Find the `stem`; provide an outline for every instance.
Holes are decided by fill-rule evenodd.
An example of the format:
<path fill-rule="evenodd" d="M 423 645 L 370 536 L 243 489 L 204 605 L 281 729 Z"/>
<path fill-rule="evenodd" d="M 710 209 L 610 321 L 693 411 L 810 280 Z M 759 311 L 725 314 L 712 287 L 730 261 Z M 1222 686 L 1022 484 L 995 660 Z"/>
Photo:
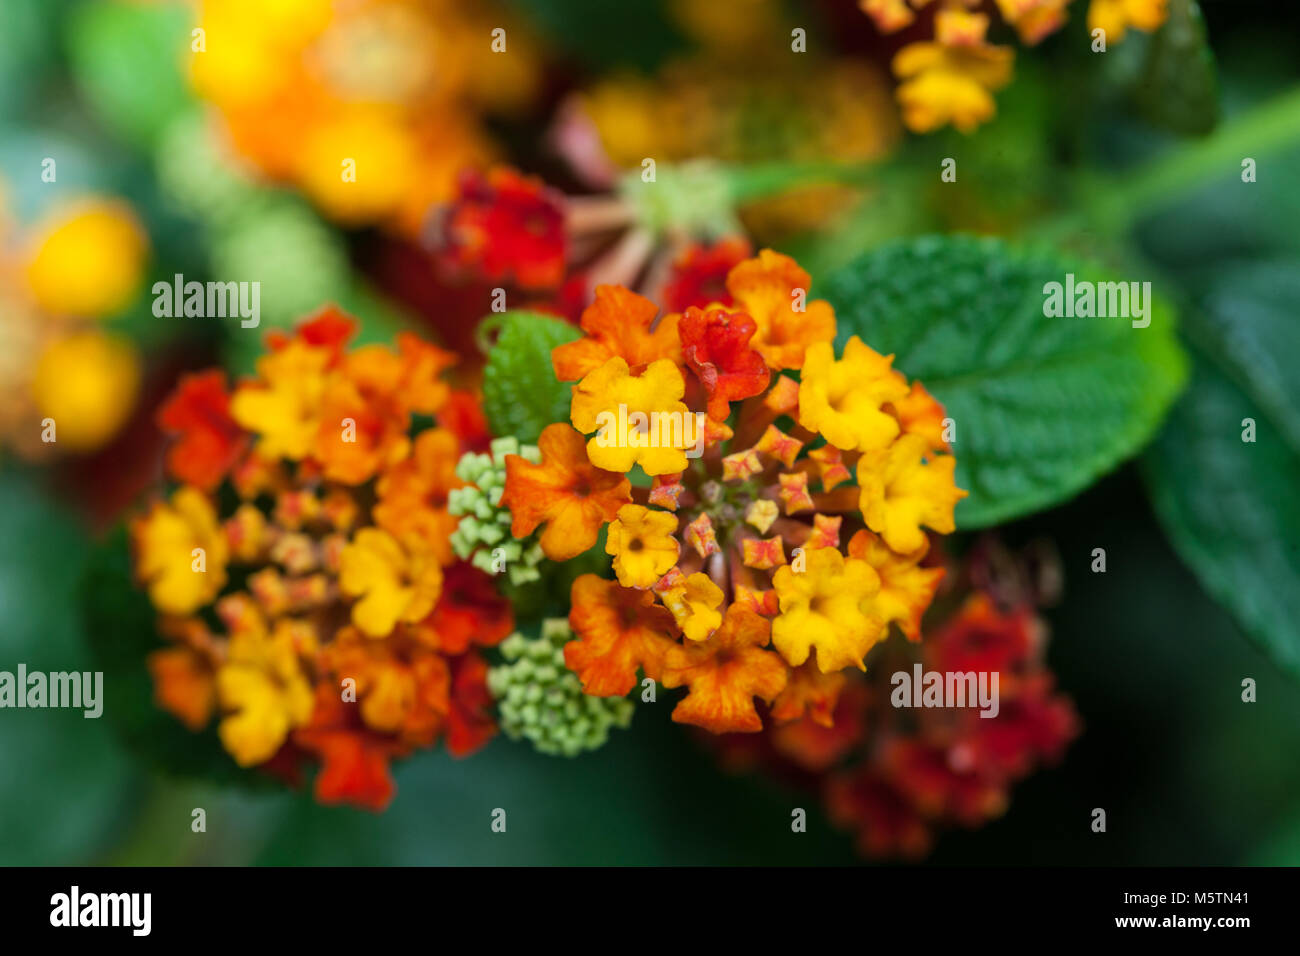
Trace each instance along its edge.
<path fill-rule="evenodd" d="M 876 178 L 878 170 L 874 163 L 846 163 L 819 161 L 804 162 L 780 162 L 730 167 L 728 171 L 730 193 L 734 203 L 740 204 L 777 195 L 796 188 L 818 184 L 867 185 Z"/>
<path fill-rule="evenodd" d="M 1300 141 L 1300 86 L 1224 124 L 1203 140 L 1175 149 L 1132 172 L 1105 178 L 1090 185 L 1080 211 L 1048 221 L 1042 231 L 1049 234 L 1075 231 L 1084 226 L 1115 237 L 1185 193 L 1211 180 L 1240 172 L 1242 160 L 1248 157 L 1258 160 L 1261 155 Z"/>

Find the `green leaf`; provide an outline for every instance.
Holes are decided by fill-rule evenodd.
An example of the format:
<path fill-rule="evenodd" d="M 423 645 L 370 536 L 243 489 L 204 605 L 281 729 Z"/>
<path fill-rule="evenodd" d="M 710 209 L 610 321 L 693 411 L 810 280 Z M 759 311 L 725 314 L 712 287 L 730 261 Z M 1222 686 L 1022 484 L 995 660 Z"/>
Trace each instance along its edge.
<path fill-rule="evenodd" d="M 551 360 L 551 349 L 578 338 L 580 333 L 575 327 L 555 317 L 524 311 L 510 311 L 500 316 L 500 334 L 491 350 L 484 374 L 485 411 L 494 436 L 514 435 L 523 443 L 535 443 L 546 424 L 569 421 L 571 384 L 556 381 Z"/>
<path fill-rule="evenodd" d="M 104 697 L 113 704 L 104 710 L 128 746 L 154 766 L 175 775 L 246 784 L 272 779 L 239 768 L 222 748 L 213 726 L 201 733 L 192 733 L 153 701 L 153 683 L 145 665 L 148 653 L 164 645 L 157 634 L 155 614 L 146 594 L 134 584 L 125 527 L 119 527 L 90 554 L 81 590 L 84 627 L 96 668 L 104 672 Z"/>
<path fill-rule="evenodd" d="M 135 146 L 152 146 L 170 122 L 184 111 L 192 101 L 181 68 L 189 52 L 191 14 L 181 5 L 104 2 L 82 4 L 71 16 L 67 39 L 72 69 L 80 91 L 96 109 L 102 121 L 118 135 Z"/>
<path fill-rule="evenodd" d="M 1187 135 L 1202 135 L 1214 129 L 1219 117 L 1218 92 L 1214 57 L 1207 43 L 1204 23 L 1196 0 L 1170 0 L 1166 22 L 1152 37 L 1144 66 L 1134 93 L 1137 106 L 1148 120 L 1176 133 Z"/>
<path fill-rule="evenodd" d="M 1219 271 L 1212 279 L 1195 329 L 1207 347 L 1230 371 L 1233 379 L 1265 412 L 1295 452 L 1300 453 L 1300 377 L 1295 372 L 1295 364 L 1300 358 L 1300 325 L 1295 318 L 1300 311 L 1300 261 L 1286 258 L 1230 266 Z"/>
<path fill-rule="evenodd" d="M 1207 589 L 1279 665 L 1300 678 L 1300 500 L 1295 493 L 1300 484 L 1300 457 L 1264 411 L 1205 358 L 1199 356 L 1191 386 L 1143 462 L 1156 511 L 1174 547 Z M 1243 441 L 1245 418 L 1255 421 L 1255 442 Z"/>
<path fill-rule="evenodd" d="M 832 275 L 822 291 L 837 310 L 840 347 L 853 334 L 883 354 L 895 354 L 895 366 L 911 379 L 920 380 L 943 404 L 956 425 L 957 483 L 971 493 L 955 512 L 960 528 L 981 527 L 1031 513 L 1067 500 L 1140 449 L 1156 430 L 1185 379 L 1185 358 L 1174 337 L 1172 312 L 1159 300 L 1148 302 L 1150 326 L 1136 329 L 1129 318 L 1045 317 L 1044 285 L 1073 273 L 1078 281 L 1134 280 L 1134 276 L 1105 276 L 1096 268 L 1069 262 L 1051 250 L 1015 248 L 997 240 L 959 237 L 926 237 L 889 244 L 863 256 Z"/>

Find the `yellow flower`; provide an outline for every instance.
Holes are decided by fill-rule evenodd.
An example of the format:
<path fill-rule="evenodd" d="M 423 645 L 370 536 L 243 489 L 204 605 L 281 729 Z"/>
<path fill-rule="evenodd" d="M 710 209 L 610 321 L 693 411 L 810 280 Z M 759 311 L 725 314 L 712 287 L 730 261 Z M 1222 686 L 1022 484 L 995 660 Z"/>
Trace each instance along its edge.
<path fill-rule="evenodd" d="M 928 544 L 917 551 L 906 555 L 897 554 L 875 535 L 865 530 L 861 530 L 849 541 L 848 552 L 850 556 L 863 559 L 875 569 L 881 581 L 879 593 L 873 598 L 873 610 L 887 623 L 897 622 L 906 637 L 913 641 L 920 641 L 922 617 L 932 602 L 945 570 L 941 567 L 921 567 L 919 562 L 925 557 Z"/>
<path fill-rule="evenodd" d="M 333 117 L 311 130 L 302 147 L 298 174 L 305 190 L 332 219 L 345 224 L 360 224 L 384 218 L 394 213 L 404 196 L 413 186 L 419 172 L 416 146 L 411 132 L 397 112 L 375 108 L 355 108 Z"/>
<path fill-rule="evenodd" d="M 74 451 L 88 451 L 99 447 L 112 438 L 128 417 L 135 403 L 140 381 L 140 364 L 136 351 L 127 342 L 92 331 L 85 331 L 52 341 L 42 353 L 37 363 L 32 385 L 33 400 L 42 419 L 47 417 L 54 420 L 58 445 Z"/>
<path fill-rule="evenodd" d="M 885 403 L 900 400 L 908 394 L 907 385 L 891 366 L 893 356 L 881 356 L 855 336 L 847 342 L 842 360 L 834 361 L 832 346 L 828 343 L 816 343 L 807 349 L 799 393 L 799 422 L 803 427 L 819 432 L 833 445 L 844 450 L 867 450 L 885 447 L 898 435 L 899 422 L 880 408 Z"/>
<path fill-rule="evenodd" d="M 147 516 L 137 520 L 132 528 L 137 554 L 137 569 L 156 608 L 164 614 L 188 615 L 213 600 L 226 582 L 228 547 L 211 502 L 195 488 L 184 485 L 174 493 L 169 504 L 157 501 Z"/>
<path fill-rule="evenodd" d="M 1087 15 L 1089 32 L 1102 28 L 1108 42 L 1117 42 L 1121 40 L 1130 26 L 1148 32 L 1156 30 L 1165 21 L 1167 0 L 1092 0 Z"/>
<path fill-rule="evenodd" d="M 661 598 L 664 605 L 672 614 L 688 639 L 694 641 L 704 641 L 721 625 L 722 616 L 719 610 L 724 597 L 723 591 L 705 573 L 697 572 L 685 578 L 681 584 L 665 591 Z"/>
<path fill-rule="evenodd" d="M 1010 81 L 1014 53 L 1010 48 L 987 45 L 947 46 L 931 42 L 908 44 L 894 56 L 892 70 L 903 81 L 897 91 L 906 125 L 915 132 L 930 132 L 950 122 L 963 132 L 969 133 L 996 113 L 996 107 L 990 91 L 1000 89 Z"/>
<path fill-rule="evenodd" d="M 27 282 L 36 301 L 43 311 L 53 315 L 98 318 L 116 313 L 129 304 L 139 285 L 148 249 L 147 237 L 128 207 L 121 202 L 94 200 L 65 210 L 39 231 L 26 268 Z"/>
<path fill-rule="evenodd" d="M 818 548 L 805 552 L 806 569 L 798 572 L 790 564 L 779 567 L 772 578 L 781 611 L 773 623 L 772 643 L 791 666 L 803 665 L 814 648 L 818 667 L 823 674 L 850 666 L 865 669 L 863 659 L 872 646 L 886 635 L 884 622 L 874 613 L 868 613 L 872 598 L 879 591 L 880 582 L 876 572 L 863 560 L 844 557 L 837 549 Z"/>
<path fill-rule="evenodd" d="M 420 552 L 409 553 L 387 532 L 374 528 L 366 528 L 359 531 L 351 543 L 344 547 L 340 556 L 339 585 L 344 593 L 361 599 L 352 607 L 351 620 L 358 628 L 370 637 L 381 638 L 391 633 L 398 622 L 414 623 L 426 617 L 433 609 L 442 591 L 442 570 L 433 555 Z"/>
<path fill-rule="evenodd" d="M 259 452 L 266 459 L 285 458 L 299 461 L 311 452 L 320 425 L 319 416 L 329 380 L 326 368 L 332 357 L 328 349 L 313 347 L 295 338 L 280 349 L 259 359 L 257 368 L 261 383 L 240 385 L 230 403 L 231 416 L 243 427 L 260 435 Z"/>
<path fill-rule="evenodd" d="M 638 463 L 650 476 L 683 472 L 687 464 L 685 449 L 691 446 L 696 433 L 695 418 L 681 401 L 686 387 L 680 369 L 670 359 L 660 359 L 650 363 L 640 375 L 631 375 L 627 361 L 615 355 L 587 374 L 573 389 L 570 421 L 583 434 L 599 433 L 587 442 L 588 456 L 592 464 L 608 471 L 625 473 Z"/>
<path fill-rule="evenodd" d="M 648 588 L 652 586 L 676 563 L 679 553 L 679 544 L 673 536 L 678 524 L 676 516 L 668 512 L 653 511 L 641 505 L 629 504 L 621 507 L 615 520 L 609 524 L 605 552 L 614 556 L 613 567 L 620 584 L 626 587 Z"/>
<path fill-rule="evenodd" d="M 217 671 L 216 680 L 218 698 L 223 709 L 232 712 L 219 723 L 218 732 L 223 745 L 240 766 L 246 767 L 262 763 L 274 756 L 292 728 L 305 725 L 310 719 L 313 707 L 313 691 L 299 664 L 297 649 L 302 645 L 302 631 L 310 627 L 303 622 L 280 618 L 269 635 L 263 622 L 254 621 L 232 634 L 226 663 Z"/>
<path fill-rule="evenodd" d="M 882 536 L 886 544 L 895 552 L 905 554 L 916 551 L 927 543 L 921 525 L 943 534 L 954 532 L 953 508 L 968 493 L 956 487 L 954 481 L 955 459 L 949 455 L 930 455 L 925 437 L 917 435 L 903 435 L 890 448 L 864 453 L 858 463 L 857 476 L 861 488 L 860 509 L 869 528 Z"/>

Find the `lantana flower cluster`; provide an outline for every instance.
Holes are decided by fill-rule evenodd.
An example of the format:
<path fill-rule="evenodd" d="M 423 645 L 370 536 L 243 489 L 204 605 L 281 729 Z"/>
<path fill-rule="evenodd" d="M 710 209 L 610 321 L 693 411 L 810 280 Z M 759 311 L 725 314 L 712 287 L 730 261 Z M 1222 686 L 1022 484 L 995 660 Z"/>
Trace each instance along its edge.
<path fill-rule="evenodd" d="M 940 404 L 855 335 L 836 354 L 836 318 L 829 302 L 809 298 L 810 278 L 792 259 L 768 250 L 733 267 L 725 280 L 730 302 L 659 315 L 658 305 L 622 287 L 602 286 L 580 320 L 584 336 L 551 352 L 556 377 L 573 384 L 569 421 L 549 424 L 539 436 L 540 463 L 508 455 L 502 504 L 510 510 L 515 538 L 535 533 L 547 558 L 567 562 L 601 541 L 613 564 L 610 575 L 583 574 L 573 583 L 566 661 L 589 695 L 623 697 L 643 680 L 686 691 L 672 718 L 719 733 L 762 729 L 756 697 L 776 723 L 816 714 L 829 721 L 847 670 L 863 670 L 868 652 L 896 626 L 914 640 L 943 571 L 925 566 L 929 532 L 952 533 L 954 507 L 960 499 Z"/>
<path fill-rule="evenodd" d="M 450 752 L 463 755 L 479 747 L 495 730 L 480 647 L 497 644 L 513 630 L 512 612 L 485 573 L 456 558 L 449 537 L 458 519 L 448 513 L 448 496 L 462 484 L 454 469 L 463 452 L 482 443 L 465 402 L 441 377 L 455 358 L 411 334 L 398 335 L 395 349 L 376 344 L 348 350 L 355 322 L 328 308 L 289 334 L 273 333 L 255 376 L 229 390 L 219 370 L 187 376 L 159 412 L 159 425 L 174 438 L 165 465 L 178 486 L 132 524 L 135 571 L 160 616 L 160 630 L 170 641 L 147 660 L 159 704 L 196 732 L 216 721 L 220 743 L 240 767 L 263 767 L 291 777 L 308 758 L 321 762 L 314 786 L 318 799 L 382 809 L 394 794 L 388 763 L 444 738 Z"/>
<path fill-rule="evenodd" d="M 950 123 L 965 134 L 991 119 L 997 110 L 992 94 L 1010 83 L 1015 50 L 986 41 L 990 20 L 988 14 L 976 12 L 981 0 L 859 0 L 859 5 L 883 33 L 892 33 L 911 26 L 924 8 L 935 9 L 932 40 L 909 43 L 897 52 L 891 66 L 900 83 L 896 93 L 907 127 L 916 132 L 930 132 Z M 1122 41 L 1129 27 L 1150 32 L 1160 27 L 1167 15 L 1167 0 L 1091 0 L 1086 18 L 1089 32 L 1102 30 L 1108 44 Z M 1064 25 L 1071 0 L 996 0 L 1001 19 L 1015 29 L 1022 43 L 1033 46 Z"/>

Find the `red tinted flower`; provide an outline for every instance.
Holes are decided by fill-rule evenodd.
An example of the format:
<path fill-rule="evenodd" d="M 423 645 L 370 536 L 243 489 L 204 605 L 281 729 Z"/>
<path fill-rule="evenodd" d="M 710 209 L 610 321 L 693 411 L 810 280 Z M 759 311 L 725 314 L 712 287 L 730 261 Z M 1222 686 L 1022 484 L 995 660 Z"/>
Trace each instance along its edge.
<path fill-rule="evenodd" d="M 684 359 L 703 384 L 709 397 L 708 410 L 710 417 L 718 421 L 725 421 L 730 411 L 730 402 L 760 394 L 768 386 L 769 372 L 765 360 L 749 343 L 756 330 L 755 320 L 742 312 L 729 312 L 719 308 L 704 310 L 693 307 L 687 309 L 679 324 Z"/>
<path fill-rule="evenodd" d="M 731 268 L 750 256 L 752 250 L 748 240 L 734 236 L 721 239 L 711 246 L 693 244 L 684 249 L 673 262 L 672 271 L 661 296 L 667 312 L 682 312 L 691 307 L 704 308 L 715 303 L 729 307 L 734 301 L 726 286 L 726 278 Z"/>
<path fill-rule="evenodd" d="M 249 437 L 231 417 L 224 373 L 218 369 L 182 377 L 176 389 L 158 411 L 157 422 L 162 430 L 178 439 L 168 451 L 166 461 L 168 472 L 177 480 L 210 491 L 216 488 L 246 448 Z"/>
<path fill-rule="evenodd" d="M 507 167 L 495 167 L 485 175 L 472 169 L 461 173 L 457 197 L 447 211 L 442 224 L 442 252 L 446 260 L 458 268 L 492 281 L 512 281 L 525 288 L 556 287 L 564 277 L 566 251 L 563 198 L 534 177 L 526 177 Z"/>

